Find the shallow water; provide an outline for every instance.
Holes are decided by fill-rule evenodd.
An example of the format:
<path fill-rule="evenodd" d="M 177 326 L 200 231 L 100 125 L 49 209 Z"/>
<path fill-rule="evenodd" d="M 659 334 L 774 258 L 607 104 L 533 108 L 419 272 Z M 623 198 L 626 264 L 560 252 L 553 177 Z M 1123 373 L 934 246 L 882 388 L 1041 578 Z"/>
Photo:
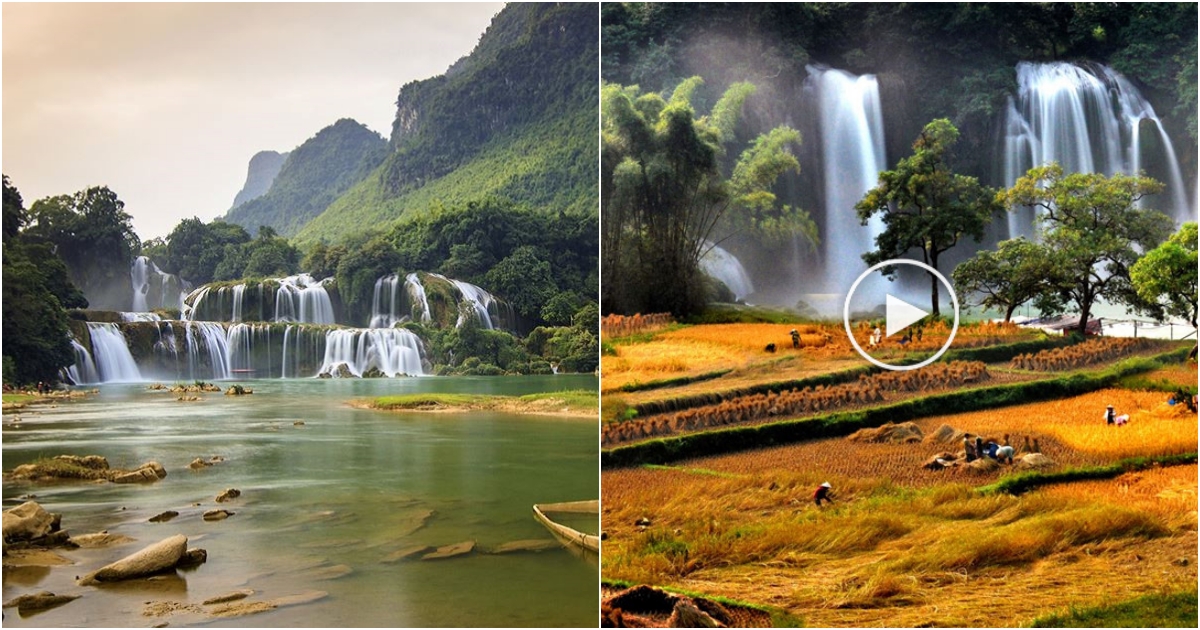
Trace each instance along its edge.
<path fill-rule="evenodd" d="M 599 574 L 594 559 L 581 559 L 560 548 L 538 553 L 494 555 L 479 552 L 513 540 L 553 539 L 532 517 L 532 504 L 598 498 L 597 422 L 578 419 L 479 412 L 419 414 L 357 410 L 345 404 L 351 398 L 422 391 L 520 394 L 597 386 L 593 376 L 525 377 L 242 381 L 256 393 L 242 398 L 203 393 L 203 402 L 177 402 L 175 394 L 147 391 L 145 384 L 100 386 L 100 394 L 79 402 L 23 410 L 19 425 L 4 417 L 3 467 L 7 470 L 43 456 L 100 454 L 115 467 L 132 467 L 153 459 L 165 465 L 169 476 L 149 486 L 106 483 L 3 484 L 5 509 L 31 494 L 50 512 L 63 514 L 63 528 L 77 535 L 105 530 L 133 537 L 137 542 L 110 548 L 59 552 L 76 564 L 47 570 L 4 571 L 3 600 L 42 590 L 84 596 L 59 608 L 26 618 L 7 608 L 4 625 L 139 626 L 156 625 L 367 626 L 595 626 Z M 208 563 L 170 579 L 143 580 L 100 588 L 75 586 L 74 578 L 179 532 L 208 552 Z M 196 604 L 215 595 L 249 587 L 253 601 L 322 590 L 329 595 L 318 601 L 234 619 L 211 620 L 193 615 L 143 617 L 144 602 L 169 600 Z M 479 548 L 471 556 L 435 561 L 383 562 L 391 553 L 417 545 L 441 546 L 475 539 Z M 224 521 L 204 522 L 202 512 L 221 506 L 236 513 Z M 218 455 L 226 460 L 197 472 L 186 467 L 192 460 Z M 243 496 L 222 505 L 213 500 L 224 488 L 239 488 Z M 168 509 L 181 513 L 168 523 L 149 523 L 147 519 Z"/>

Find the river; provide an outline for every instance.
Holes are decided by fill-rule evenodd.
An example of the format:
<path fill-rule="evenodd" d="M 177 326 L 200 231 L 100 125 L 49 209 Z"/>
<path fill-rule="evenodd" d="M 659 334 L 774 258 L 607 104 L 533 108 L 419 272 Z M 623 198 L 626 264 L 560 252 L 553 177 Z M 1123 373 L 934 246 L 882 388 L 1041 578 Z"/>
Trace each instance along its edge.
<path fill-rule="evenodd" d="M 200 402 L 178 402 L 177 394 L 149 391 L 146 384 L 101 385 L 97 394 L 82 401 L 24 409 L 17 424 L 6 414 L 3 435 L 4 469 L 57 454 L 102 455 L 115 467 L 131 468 L 153 459 L 165 465 L 169 475 L 156 483 L 141 486 L 86 482 L 53 484 L 3 483 L 4 508 L 11 508 L 32 493 L 47 511 L 63 514 L 62 527 L 75 535 L 106 530 L 135 538 L 134 543 L 103 549 L 59 550 L 75 564 L 54 568 L 4 569 L 3 599 L 44 590 L 84 597 L 58 608 L 25 618 L 6 608 L 6 626 L 147 626 L 168 621 L 169 625 L 351 626 L 591 626 L 596 624 L 598 573 L 595 558 L 580 558 L 558 547 L 543 552 L 494 555 L 483 552 L 508 541 L 552 538 L 532 517 L 532 504 L 598 498 L 597 422 L 578 418 L 490 413 L 397 413 L 355 409 L 346 404 L 349 399 L 414 392 L 517 394 L 598 387 L 596 376 L 553 376 L 239 381 L 255 394 L 241 397 L 205 394 Z M 74 578 L 180 532 L 209 553 L 207 564 L 174 576 L 101 587 L 76 587 Z M 252 601 L 323 590 L 329 594 L 317 601 L 233 619 L 206 619 L 196 615 L 144 617 L 145 602 L 168 600 L 196 605 L 209 597 L 241 589 L 253 589 Z M 390 553 L 418 545 L 442 546 L 469 540 L 479 544 L 475 554 L 446 560 L 385 562 Z M 235 512 L 225 521 L 205 522 L 201 514 L 219 506 Z M 195 472 L 187 467 L 191 460 L 216 456 L 225 460 Z M 242 490 L 241 498 L 219 505 L 213 499 L 227 487 Z M 149 517 L 171 509 L 180 515 L 167 523 L 149 523 Z"/>

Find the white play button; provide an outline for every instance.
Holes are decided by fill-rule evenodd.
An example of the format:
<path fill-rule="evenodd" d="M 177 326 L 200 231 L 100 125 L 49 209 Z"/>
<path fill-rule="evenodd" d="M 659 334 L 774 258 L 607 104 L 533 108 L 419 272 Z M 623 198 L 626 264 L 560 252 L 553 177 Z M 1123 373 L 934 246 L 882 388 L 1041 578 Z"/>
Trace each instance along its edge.
<path fill-rule="evenodd" d="M 892 259 L 874 265 L 858 277 L 847 292 L 843 309 L 843 320 L 849 341 L 856 351 L 866 360 L 879 367 L 890 370 L 911 370 L 918 369 L 938 360 L 950 347 L 957 333 L 959 325 L 959 306 L 957 297 L 950 283 L 941 273 L 924 263 L 907 259 Z M 919 268 L 932 275 L 946 289 L 953 308 L 953 324 L 947 337 L 938 351 L 924 360 L 911 364 L 888 364 L 866 352 L 856 337 L 850 319 L 852 298 L 859 287 L 870 275 L 885 268 L 900 265 L 905 265 Z M 902 331 L 928 315 L 929 313 L 893 296 L 889 293 L 884 293 L 884 302 L 886 321 L 886 334 L 888 338 Z M 879 345 L 889 355 L 894 356 L 893 351 L 904 347 L 904 340 L 887 342 Z M 879 291 L 873 295 L 869 292 L 865 299 L 867 303 L 878 304 L 878 298 L 873 296 L 885 292 Z"/>
<path fill-rule="evenodd" d="M 886 298 L 886 336 L 890 337 L 915 323 L 929 314 L 929 313 L 891 295 L 887 293 Z"/>

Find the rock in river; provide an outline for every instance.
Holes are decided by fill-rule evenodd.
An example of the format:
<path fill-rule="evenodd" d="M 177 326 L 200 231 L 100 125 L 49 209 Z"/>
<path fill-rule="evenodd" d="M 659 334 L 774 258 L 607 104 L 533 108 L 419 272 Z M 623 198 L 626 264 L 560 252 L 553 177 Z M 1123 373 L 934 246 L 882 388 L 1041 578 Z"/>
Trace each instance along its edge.
<path fill-rule="evenodd" d="M 175 567 L 187 551 L 187 537 L 181 534 L 163 540 L 81 578 L 78 582 L 82 587 L 103 582 L 114 582 L 149 575 Z"/>
<path fill-rule="evenodd" d="M 433 552 L 422 556 L 421 560 L 435 560 L 444 559 L 466 555 L 471 553 L 474 549 L 476 544 L 475 541 L 467 541 L 440 547 Z"/>

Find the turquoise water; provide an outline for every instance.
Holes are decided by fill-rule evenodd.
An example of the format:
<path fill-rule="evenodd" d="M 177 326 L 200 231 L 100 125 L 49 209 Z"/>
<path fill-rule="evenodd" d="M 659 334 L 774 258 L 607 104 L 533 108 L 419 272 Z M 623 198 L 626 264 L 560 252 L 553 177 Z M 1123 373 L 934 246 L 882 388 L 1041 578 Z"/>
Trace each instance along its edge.
<path fill-rule="evenodd" d="M 597 613 L 598 567 L 561 549 L 514 555 L 475 554 L 441 561 L 384 562 L 388 554 L 417 545 L 441 546 L 474 539 L 483 550 L 509 541 L 552 538 L 532 517 L 532 504 L 598 498 L 599 492 L 597 422 L 582 419 L 480 412 L 420 414 L 358 410 L 345 403 L 354 398 L 422 391 L 516 394 L 597 387 L 594 376 L 244 381 L 256 393 L 242 398 L 203 393 L 203 402 L 177 402 L 171 393 L 147 391 L 145 384 L 100 386 L 100 394 L 80 402 L 24 410 L 18 425 L 5 416 L 3 454 L 5 470 L 44 456 L 100 454 L 117 468 L 158 460 L 169 476 L 152 485 L 76 483 L 48 485 L 4 483 L 6 509 L 31 492 L 48 511 L 63 514 L 63 527 L 76 535 L 104 530 L 136 538 L 136 543 L 105 549 L 61 551 L 74 565 L 45 570 L 4 571 L 4 600 L 40 590 L 85 596 L 60 608 L 23 619 L 7 608 L 5 625 L 146 626 L 165 621 L 173 625 L 412 626 L 595 626 Z M 172 578 L 97 588 L 76 586 L 73 578 L 179 532 L 208 552 L 208 563 Z M 194 616 L 143 617 L 144 602 L 165 600 L 195 604 L 215 595 L 246 588 L 255 590 L 253 601 L 322 590 L 329 595 L 315 602 L 234 619 L 212 620 Z M 236 513 L 226 521 L 204 522 L 200 514 L 219 505 Z M 226 460 L 197 472 L 186 467 L 192 460 L 217 455 Z M 239 488 L 241 498 L 217 505 L 213 498 L 226 488 Z M 168 509 L 181 515 L 168 523 L 149 523 L 146 519 Z"/>

